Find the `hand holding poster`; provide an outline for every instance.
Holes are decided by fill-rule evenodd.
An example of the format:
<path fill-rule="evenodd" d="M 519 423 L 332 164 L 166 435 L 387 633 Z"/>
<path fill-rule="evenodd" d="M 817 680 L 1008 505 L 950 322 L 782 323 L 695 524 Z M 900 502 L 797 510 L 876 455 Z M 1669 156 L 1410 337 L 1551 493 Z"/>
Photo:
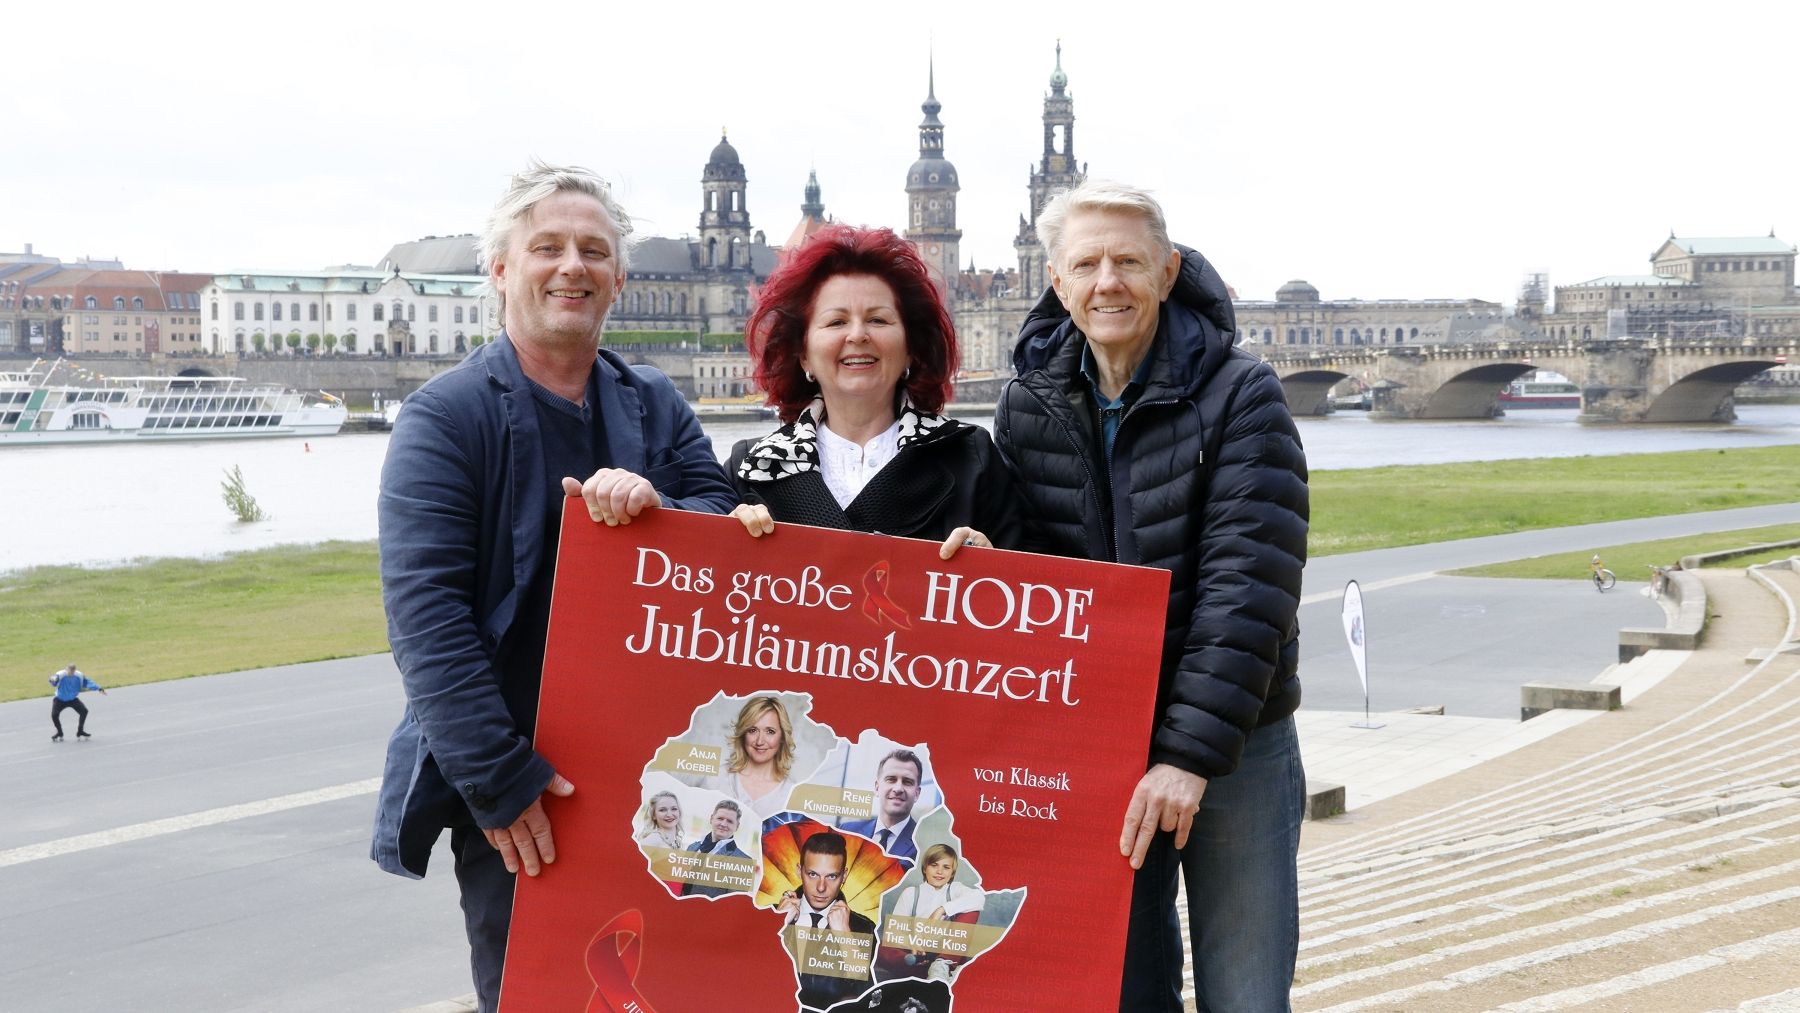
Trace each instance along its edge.
<path fill-rule="evenodd" d="M 1132 875 L 1117 846 L 1126 804 L 1144 770 L 1167 593 L 1167 571 L 970 548 L 943 562 L 934 543 L 787 525 L 753 540 L 736 520 L 657 509 L 618 529 L 593 524 L 581 508 L 565 513 L 535 746 L 578 792 L 546 801 L 559 861 L 518 884 L 502 1008 L 678 1012 L 690 1009 L 1115 1009 Z"/>

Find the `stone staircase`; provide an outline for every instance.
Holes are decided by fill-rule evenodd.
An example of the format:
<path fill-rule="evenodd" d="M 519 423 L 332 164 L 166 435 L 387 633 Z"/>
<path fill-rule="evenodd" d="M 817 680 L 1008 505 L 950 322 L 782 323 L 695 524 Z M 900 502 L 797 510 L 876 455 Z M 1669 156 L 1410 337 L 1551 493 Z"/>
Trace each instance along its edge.
<path fill-rule="evenodd" d="M 1635 1013 L 1800 1012 L 1800 651 L 1795 651 L 1800 572 L 1771 566 L 1750 571 L 1702 571 L 1712 616 L 1703 640 L 1681 667 L 1619 711 L 1601 715 L 1543 741 L 1402 795 L 1306 828 L 1300 858 L 1302 939 L 1292 1000 L 1295 1011 L 1476 1011 L 1629 1010 Z"/>

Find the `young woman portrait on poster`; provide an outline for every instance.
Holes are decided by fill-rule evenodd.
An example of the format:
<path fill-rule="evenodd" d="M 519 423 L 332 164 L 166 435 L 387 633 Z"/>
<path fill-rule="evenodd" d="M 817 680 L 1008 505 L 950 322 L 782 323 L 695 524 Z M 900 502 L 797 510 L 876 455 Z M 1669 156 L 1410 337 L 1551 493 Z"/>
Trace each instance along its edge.
<path fill-rule="evenodd" d="M 735 721 L 725 771 L 705 778 L 700 786 L 722 792 L 752 809 L 759 821 L 783 810 L 792 787 L 792 770 L 796 751 L 793 728 L 786 707 L 777 696 L 767 695 L 749 698 L 741 707 Z"/>
<path fill-rule="evenodd" d="M 770 534 L 778 521 L 940 540 L 945 560 L 963 546 L 1013 548 L 1020 528 L 1008 477 L 987 430 L 943 416 L 958 361 L 955 330 L 937 286 L 913 246 L 890 230 L 837 225 L 815 233 L 765 282 L 746 331 L 756 379 L 784 424 L 769 436 L 736 444 L 727 466 L 742 503 L 732 512 L 754 537 Z"/>
<path fill-rule="evenodd" d="M 658 791 L 647 800 L 640 818 L 642 827 L 637 839 L 640 844 L 679 850 L 683 845 L 681 835 L 682 811 L 679 799 L 670 791 Z"/>

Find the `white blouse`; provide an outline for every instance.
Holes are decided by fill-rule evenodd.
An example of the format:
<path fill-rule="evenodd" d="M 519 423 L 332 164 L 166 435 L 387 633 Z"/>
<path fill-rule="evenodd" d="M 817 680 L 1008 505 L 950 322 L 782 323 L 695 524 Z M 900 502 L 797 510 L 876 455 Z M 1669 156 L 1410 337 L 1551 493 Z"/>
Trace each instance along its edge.
<path fill-rule="evenodd" d="M 860 445 L 837 434 L 822 422 L 817 429 L 817 446 L 822 477 L 840 508 L 846 509 L 874 476 L 897 455 L 900 424 L 898 420 L 866 444 Z"/>

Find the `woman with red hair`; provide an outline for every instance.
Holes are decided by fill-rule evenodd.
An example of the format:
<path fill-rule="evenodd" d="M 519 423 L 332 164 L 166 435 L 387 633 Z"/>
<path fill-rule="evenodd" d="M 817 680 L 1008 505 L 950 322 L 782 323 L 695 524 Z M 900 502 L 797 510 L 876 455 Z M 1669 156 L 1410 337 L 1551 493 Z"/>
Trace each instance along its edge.
<path fill-rule="evenodd" d="M 1010 480 L 987 431 L 940 414 L 951 392 L 957 354 L 953 323 L 926 266 L 911 244 L 888 229 L 838 226 L 816 232 L 764 284 L 746 332 L 757 381 L 785 424 L 769 436 L 736 444 L 727 466 L 742 502 L 733 512 L 755 537 L 770 533 L 776 521 L 942 540 L 943 559 L 965 545 L 1013 547 L 1020 531 Z"/>

